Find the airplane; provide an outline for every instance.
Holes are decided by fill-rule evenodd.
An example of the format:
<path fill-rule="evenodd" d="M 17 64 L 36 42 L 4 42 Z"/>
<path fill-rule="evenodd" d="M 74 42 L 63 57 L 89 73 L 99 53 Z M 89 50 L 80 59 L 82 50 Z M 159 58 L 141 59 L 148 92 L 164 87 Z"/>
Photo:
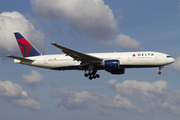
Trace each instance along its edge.
<path fill-rule="evenodd" d="M 23 57 L 21 57 L 10 55 L 6 56 L 14 59 L 14 63 L 17 63 L 25 65 L 43 68 L 54 70 L 80 70 L 85 71 L 84 77 L 89 77 L 90 80 L 95 79 L 100 77 L 100 75 L 95 73 L 99 70 L 104 70 L 112 74 L 124 74 L 126 68 L 144 68 L 159 67 L 159 71 L 158 73 L 160 76 L 161 72 L 161 69 L 175 61 L 172 57 L 167 54 L 162 53 L 158 52 L 149 51 L 133 52 L 122 52 L 100 53 L 83 53 L 63 46 L 56 43 L 50 43 L 53 45 L 58 48 L 62 50 L 65 54 L 46 55 L 42 55 L 40 51 L 34 46 L 25 38 L 19 32 L 15 32 L 14 34 L 18 43 L 20 49 Z"/>

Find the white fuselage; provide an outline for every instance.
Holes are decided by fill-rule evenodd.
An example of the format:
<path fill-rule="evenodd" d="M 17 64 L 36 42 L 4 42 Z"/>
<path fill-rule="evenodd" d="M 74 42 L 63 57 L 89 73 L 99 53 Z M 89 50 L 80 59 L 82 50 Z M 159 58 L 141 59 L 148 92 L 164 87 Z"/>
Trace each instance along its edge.
<path fill-rule="evenodd" d="M 120 67 L 123 68 L 131 68 L 150 67 L 158 67 L 167 65 L 172 63 L 173 61 L 174 63 L 174 59 L 168 55 L 163 53 L 149 51 L 147 52 L 123 52 L 105 53 L 86 53 L 89 55 L 97 57 L 103 59 L 104 61 L 107 60 L 119 60 L 120 62 Z M 27 57 L 27 58 L 35 61 L 31 62 L 26 61 L 26 62 L 15 59 L 14 62 L 31 66 L 39 67 L 48 69 L 61 70 L 85 70 L 87 69 L 82 69 L 80 66 L 81 61 L 74 60 L 72 57 L 67 56 L 64 54 L 59 54 L 55 55 L 46 55 L 30 57 Z M 103 66 L 99 68 L 104 70 L 107 68 L 103 68 Z M 102 64 L 98 65 L 101 66 L 101 65 Z"/>

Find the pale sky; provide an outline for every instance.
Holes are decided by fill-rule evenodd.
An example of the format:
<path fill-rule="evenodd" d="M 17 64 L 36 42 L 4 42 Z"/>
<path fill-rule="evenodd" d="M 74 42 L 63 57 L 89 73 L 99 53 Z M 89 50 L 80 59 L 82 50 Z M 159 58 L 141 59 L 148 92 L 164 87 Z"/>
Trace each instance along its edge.
<path fill-rule="evenodd" d="M 0 120 L 10 120 L 14 119 L 23 120 L 58 120 L 56 119 L 65 120 L 124 120 L 167 120 L 171 119 L 175 120 L 179 120 L 180 114 L 180 46 L 180 1 L 176 0 L 171 1 L 167 0 L 152 0 L 150 1 L 140 0 L 50 0 L 0 0 L 0 82 Z M 124 75 L 112 75 L 105 71 L 98 71 L 101 77 L 92 81 L 84 77 L 84 71 L 56 71 L 15 64 L 12 59 L 6 57 L 6 55 L 11 55 L 22 56 L 14 36 L 14 32 L 20 32 L 25 37 L 44 54 L 62 54 L 61 50 L 49 44 L 55 42 L 61 45 L 86 53 L 137 51 L 154 51 L 168 54 L 177 60 L 171 65 L 165 66 L 161 75 L 158 75 L 158 68 L 128 69 L 127 68 Z"/>

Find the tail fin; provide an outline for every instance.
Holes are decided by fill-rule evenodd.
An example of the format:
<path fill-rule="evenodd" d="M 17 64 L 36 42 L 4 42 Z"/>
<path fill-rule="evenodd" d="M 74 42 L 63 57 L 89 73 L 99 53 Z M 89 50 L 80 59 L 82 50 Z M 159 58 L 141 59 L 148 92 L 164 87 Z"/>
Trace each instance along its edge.
<path fill-rule="evenodd" d="M 17 32 L 15 33 L 14 34 L 18 43 L 20 49 L 23 56 L 24 57 L 38 56 L 42 55 L 29 41 L 20 34 L 20 33 Z"/>

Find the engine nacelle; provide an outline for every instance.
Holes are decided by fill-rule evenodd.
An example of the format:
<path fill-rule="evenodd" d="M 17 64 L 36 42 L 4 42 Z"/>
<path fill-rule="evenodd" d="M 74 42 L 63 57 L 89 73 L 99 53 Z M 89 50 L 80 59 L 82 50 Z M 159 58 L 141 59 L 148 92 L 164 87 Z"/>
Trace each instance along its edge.
<path fill-rule="evenodd" d="M 120 68 L 120 61 L 118 60 L 106 60 L 103 62 L 103 66 L 107 69 L 116 69 Z"/>
<path fill-rule="evenodd" d="M 123 67 L 122 69 L 110 70 L 106 70 L 112 74 L 124 74 L 125 73 L 125 69 Z"/>

